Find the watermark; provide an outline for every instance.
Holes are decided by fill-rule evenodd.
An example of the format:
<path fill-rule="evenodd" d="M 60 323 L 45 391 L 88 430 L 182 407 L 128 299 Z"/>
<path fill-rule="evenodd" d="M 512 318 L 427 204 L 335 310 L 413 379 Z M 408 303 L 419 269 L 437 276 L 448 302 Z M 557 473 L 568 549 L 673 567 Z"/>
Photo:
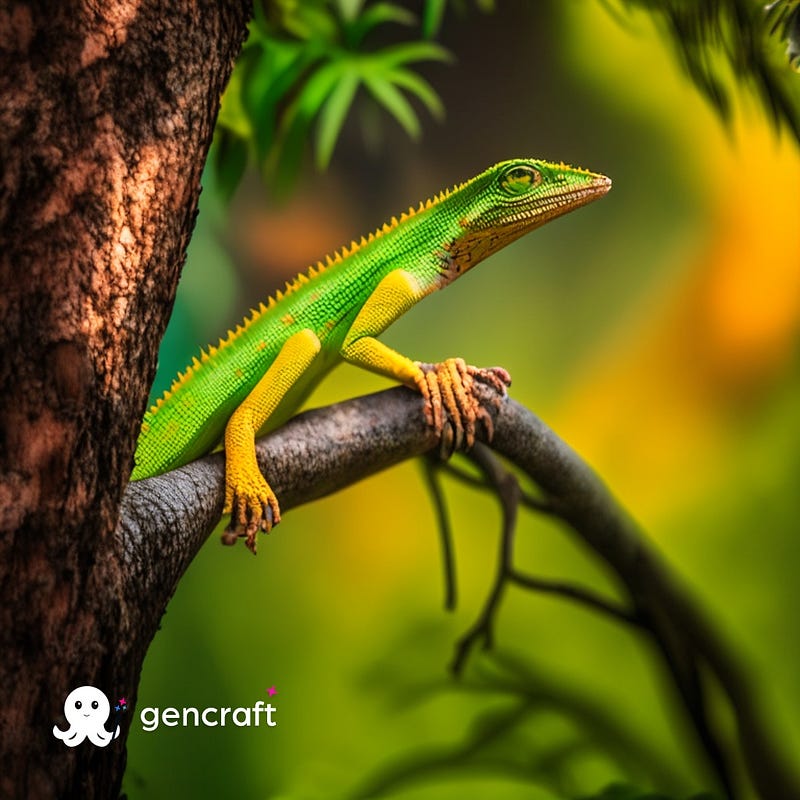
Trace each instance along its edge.
<path fill-rule="evenodd" d="M 105 694 L 95 687 L 86 684 L 71 691 L 64 702 L 64 715 L 68 724 L 67 730 L 63 731 L 55 724 L 53 728 L 53 735 L 69 747 L 75 747 L 88 738 L 91 743 L 99 747 L 104 747 L 120 735 L 120 727 L 116 722 L 119 716 L 119 712 L 127 707 L 125 698 L 121 698 L 116 706 L 115 730 L 109 732 L 105 727 L 110 714 L 110 704 Z"/>
<path fill-rule="evenodd" d="M 147 732 L 156 731 L 160 725 L 167 727 L 224 727 L 229 724 L 238 727 L 257 727 L 263 724 L 269 727 L 276 727 L 277 721 L 274 717 L 277 708 L 272 704 L 259 700 L 251 707 L 207 707 L 201 710 L 195 707 L 186 707 L 179 709 L 175 707 L 148 707 L 142 708 L 139 715 L 143 730 Z"/>
<path fill-rule="evenodd" d="M 229 726 L 242 727 L 277 727 L 276 706 L 271 702 L 257 700 L 252 706 L 199 708 L 195 707 L 143 707 L 139 713 L 139 720 L 143 731 L 150 733 L 162 727 L 205 727 L 212 728 Z M 111 709 L 106 695 L 96 687 L 86 685 L 73 690 L 67 697 L 64 704 L 64 715 L 68 724 L 66 732 L 54 724 L 53 735 L 70 747 L 74 747 L 87 739 L 96 746 L 104 747 L 120 735 L 119 717 L 127 708 L 127 701 L 123 696 L 115 706 L 114 730 L 108 732 L 106 725 Z M 271 701 L 277 694 L 276 687 L 272 686 L 265 690 Z"/>

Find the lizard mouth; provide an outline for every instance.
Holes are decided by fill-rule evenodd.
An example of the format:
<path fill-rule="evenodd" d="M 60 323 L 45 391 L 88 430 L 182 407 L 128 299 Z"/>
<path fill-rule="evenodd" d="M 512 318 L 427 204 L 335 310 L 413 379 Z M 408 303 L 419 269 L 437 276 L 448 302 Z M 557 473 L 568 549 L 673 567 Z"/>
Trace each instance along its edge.
<path fill-rule="evenodd" d="M 587 204 L 607 194 L 612 184 L 611 179 L 604 176 L 598 176 L 591 184 L 586 186 L 559 191 L 542 198 L 533 206 L 508 215 L 503 219 L 503 223 L 512 225 L 516 223 L 533 221 L 535 228 L 571 210 Z"/>
<path fill-rule="evenodd" d="M 603 175 L 594 175 L 589 183 L 575 187 L 556 187 L 551 193 L 526 204 L 520 203 L 518 207 L 507 206 L 495 214 L 478 220 L 460 220 L 464 233 L 452 241 L 447 248 L 448 256 L 448 266 L 443 272 L 445 284 L 516 239 L 550 221 L 605 195 L 611 189 L 611 180 Z"/>
<path fill-rule="evenodd" d="M 466 229 L 477 233 L 489 230 L 518 229 L 526 232 L 540 226 L 553 219 L 603 196 L 611 189 L 611 179 L 602 175 L 596 175 L 593 181 L 589 184 L 581 186 L 554 190 L 551 194 L 537 198 L 534 203 L 521 204 L 517 211 L 512 207 L 505 208 L 498 216 L 462 223 Z"/>

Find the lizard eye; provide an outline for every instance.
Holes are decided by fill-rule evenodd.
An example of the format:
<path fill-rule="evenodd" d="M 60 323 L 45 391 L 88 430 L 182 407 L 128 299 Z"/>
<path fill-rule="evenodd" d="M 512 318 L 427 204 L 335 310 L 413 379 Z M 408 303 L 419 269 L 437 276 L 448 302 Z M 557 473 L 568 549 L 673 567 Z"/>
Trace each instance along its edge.
<path fill-rule="evenodd" d="M 513 197 L 518 197 L 525 194 L 531 189 L 541 182 L 541 173 L 532 167 L 521 165 L 508 168 L 500 177 L 500 187 L 504 194 Z"/>

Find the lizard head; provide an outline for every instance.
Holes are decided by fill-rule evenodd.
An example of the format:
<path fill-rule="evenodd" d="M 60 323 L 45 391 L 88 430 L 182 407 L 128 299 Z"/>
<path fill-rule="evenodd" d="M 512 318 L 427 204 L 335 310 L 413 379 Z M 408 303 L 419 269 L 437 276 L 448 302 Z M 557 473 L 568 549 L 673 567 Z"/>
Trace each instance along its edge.
<path fill-rule="evenodd" d="M 518 159 L 498 163 L 463 187 L 474 191 L 465 193 L 465 198 L 471 207 L 462 220 L 462 226 L 471 231 L 502 228 L 519 229 L 523 233 L 607 193 L 612 185 L 609 178 L 583 169 L 531 159 Z"/>
<path fill-rule="evenodd" d="M 565 165 L 530 159 L 515 159 L 497 164 L 462 186 L 451 195 L 452 201 L 461 204 L 460 226 L 463 233 L 455 239 L 450 248 L 450 255 L 465 270 L 526 233 L 552 219 L 590 202 L 606 194 L 611 186 L 611 180 L 605 176 Z"/>

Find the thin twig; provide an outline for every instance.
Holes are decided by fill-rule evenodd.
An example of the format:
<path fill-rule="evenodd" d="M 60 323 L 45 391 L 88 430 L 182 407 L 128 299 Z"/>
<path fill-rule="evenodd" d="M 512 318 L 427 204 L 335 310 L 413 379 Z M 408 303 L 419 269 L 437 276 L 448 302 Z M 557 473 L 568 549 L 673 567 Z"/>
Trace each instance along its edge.
<path fill-rule="evenodd" d="M 452 530 L 444 496 L 438 477 L 438 473 L 443 463 L 432 454 L 422 458 L 423 474 L 425 482 L 433 502 L 437 518 L 437 529 L 439 533 L 442 555 L 443 576 L 445 593 L 444 600 L 444 608 L 448 611 L 454 610 L 457 603 L 457 587 Z"/>
<path fill-rule="evenodd" d="M 440 462 L 442 471 L 463 483 L 474 488 L 485 490 L 494 490 L 489 482 L 483 478 L 471 474 L 465 470 L 449 462 Z M 520 487 L 520 500 L 521 504 L 540 513 L 550 515 L 557 515 L 558 511 L 551 502 L 536 497 L 525 491 Z"/>
<path fill-rule="evenodd" d="M 441 462 L 441 470 L 452 477 L 469 486 L 479 489 L 486 489 L 491 488 L 485 478 L 473 475 L 460 467 L 449 461 L 447 462 Z"/>
<path fill-rule="evenodd" d="M 800 796 L 800 784 L 796 770 L 771 732 L 756 697 L 755 688 L 730 645 L 696 602 L 691 593 L 612 498 L 603 483 L 573 451 L 528 410 L 511 400 L 497 419 L 493 445 L 500 453 L 525 472 L 530 479 L 558 503 L 559 515 L 614 573 L 640 612 L 669 621 L 653 625 L 651 631 L 664 659 L 676 658 L 674 649 L 667 640 L 673 636 L 690 648 L 700 663 L 704 664 L 727 698 L 737 726 L 738 741 L 748 774 L 760 796 L 769 800 Z M 698 718 L 691 695 L 681 693 L 687 712 L 695 725 Z M 706 755 L 711 765 L 715 757 L 706 746 Z"/>
<path fill-rule="evenodd" d="M 696 654 L 690 643 L 674 637 L 672 628 L 657 625 L 663 615 L 657 618 L 645 612 L 634 599 L 634 612 L 622 608 L 587 590 L 561 582 L 549 581 L 524 575 L 513 567 L 513 544 L 514 528 L 521 492 L 518 481 L 486 446 L 478 444 L 470 457 L 482 469 L 488 485 L 494 487 L 504 509 L 504 524 L 501 542 L 501 555 L 494 583 L 482 613 L 467 633 L 458 643 L 453 670 L 456 674 L 460 673 L 475 642 L 483 636 L 486 649 L 490 648 L 495 619 L 506 587 L 509 583 L 540 591 L 548 591 L 569 597 L 620 621 L 647 629 L 654 637 L 691 719 L 698 737 L 705 751 L 710 765 L 729 800 L 737 800 L 727 756 L 720 737 L 714 734 L 711 721 L 708 716 L 706 700 L 697 670 Z M 515 488 L 513 500 L 507 488 L 512 484 Z M 568 515 L 559 515 L 569 525 Z"/>
<path fill-rule="evenodd" d="M 552 516 L 558 516 L 559 512 L 555 504 L 550 501 L 539 499 L 521 489 L 520 497 L 520 501 L 522 505 L 541 514 Z"/>
<path fill-rule="evenodd" d="M 670 620 L 660 614 L 655 617 L 644 612 L 643 624 L 650 633 L 690 717 L 696 734 L 706 754 L 708 761 L 728 800 L 735 800 L 739 795 L 732 776 L 729 757 L 725 750 L 722 737 L 714 731 L 712 721 L 709 717 L 706 693 L 702 684 L 697 662 L 699 655 L 691 642 L 686 640 L 673 627 Z"/>
<path fill-rule="evenodd" d="M 570 584 L 566 582 L 542 578 L 526 575 L 517 570 L 512 568 L 507 575 L 508 580 L 520 586 L 534 591 L 555 594 L 568 598 L 619 621 L 641 628 L 644 624 L 637 614 L 614 603 L 587 589 Z"/>
<path fill-rule="evenodd" d="M 495 578 L 483 608 L 479 616 L 470 628 L 457 642 L 451 670 L 456 676 L 461 674 L 472 649 L 479 639 L 483 639 L 485 649 L 491 649 L 493 641 L 493 630 L 495 617 L 499 609 L 513 564 L 513 541 L 519 504 L 520 486 L 515 476 L 503 468 L 499 461 L 485 445 L 477 443 L 470 457 L 482 468 L 488 480 L 496 488 L 496 494 L 502 506 L 503 516 L 498 560 Z"/>

